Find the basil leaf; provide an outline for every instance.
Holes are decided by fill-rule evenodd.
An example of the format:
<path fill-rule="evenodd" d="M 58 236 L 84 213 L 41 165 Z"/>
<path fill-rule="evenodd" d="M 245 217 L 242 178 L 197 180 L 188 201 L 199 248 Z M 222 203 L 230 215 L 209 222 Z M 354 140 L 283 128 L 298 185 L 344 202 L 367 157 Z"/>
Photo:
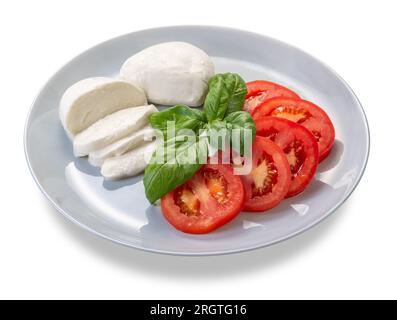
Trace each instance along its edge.
<path fill-rule="evenodd" d="M 225 84 L 230 96 L 229 98 L 228 107 L 226 113 L 226 115 L 230 114 L 237 111 L 241 111 L 247 94 L 247 88 L 245 82 L 238 74 L 232 73 L 227 73 L 222 75 Z"/>
<path fill-rule="evenodd" d="M 178 141 L 179 137 L 174 138 L 167 141 L 164 146 L 158 148 L 152 156 L 151 163 L 146 167 L 143 181 L 147 198 L 152 204 L 174 189 L 189 180 L 201 167 L 207 160 L 207 141 L 196 136 L 190 142 Z"/>
<path fill-rule="evenodd" d="M 178 132 L 183 129 L 190 129 L 197 133 L 206 123 L 206 119 L 205 115 L 202 111 L 195 109 L 190 108 L 185 105 L 177 105 L 167 109 L 160 112 L 153 113 L 150 118 L 150 123 L 153 128 L 160 130 L 163 134 L 166 141 L 167 139 L 167 128 L 168 122 L 175 122 L 175 135 L 178 135 Z"/>
<path fill-rule="evenodd" d="M 218 74 L 217 76 L 212 77 L 209 84 L 209 91 L 206 97 L 204 104 L 204 111 L 209 122 L 218 119 L 223 119 L 224 116 L 227 110 L 229 98 L 230 96 L 225 84 L 222 78 Z"/>
<path fill-rule="evenodd" d="M 244 152 L 244 143 L 248 143 L 250 144 L 246 147 L 250 147 L 256 134 L 256 129 L 254 121 L 249 113 L 244 111 L 239 111 L 232 113 L 225 117 L 224 120 L 226 122 L 229 129 L 235 131 L 239 130 L 240 140 L 240 152 Z M 246 132 L 251 131 L 251 136 L 249 141 L 246 141 Z"/>
<path fill-rule="evenodd" d="M 254 138 L 256 133 L 256 129 L 255 124 L 251 116 L 248 112 L 243 111 L 239 111 L 230 114 L 222 120 L 216 120 L 212 122 L 208 128 L 213 129 L 219 132 L 222 130 L 226 130 L 227 136 L 227 141 L 232 141 L 232 139 L 238 139 L 240 151 L 241 155 L 246 148 L 250 147 Z M 212 146 L 221 150 L 222 146 L 219 142 L 219 138 L 217 138 L 215 142 L 214 139 L 209 133 L 210 138 L 210 142 Z M 249 143 L 249 145 L 245 145 L 245 143 Z M 250 139 L 247 141 L 248 137 Z"/>
<path fill-rule="evenodd" d="M 217 74 L 210 79 L 209 86 L 209 91 L 204 103 L 204 111 L 207 117 L 210 122 L 217 119 L 221 120 L 227 115 L 237 111 L 241 111 L 242 109 L 247 91 L 246 85 L 243 79 L 238 74 L 230 73 L 223 74 Z"/>
<path fill-rule="evenodd" d="M 211 123 L 208 127 L 206 134 L 207 135 L 209 144 L 211 147 L 212 152 L 215 150 L 224 150 L 224 146 L 225 147 L 227 148 L 230 144 L 231 134 L 226 122 L 222 120 L 215 120 L 211 122 Z"/>

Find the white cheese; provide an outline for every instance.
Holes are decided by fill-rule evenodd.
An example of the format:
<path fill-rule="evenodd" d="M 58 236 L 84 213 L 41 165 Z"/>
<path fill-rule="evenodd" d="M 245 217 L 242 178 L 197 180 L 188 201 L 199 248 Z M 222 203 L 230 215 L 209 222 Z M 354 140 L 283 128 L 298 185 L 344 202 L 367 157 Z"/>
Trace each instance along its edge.
<path fill-rule="evenodd" d="M 75 136 L 73 140 L 73 147 L 75 156 L 80 157 L 85 156 L 94 151 L 101 149 L 118 140 L 123 138 L 140 129 L 148 123 L 149 116 L 158 110 L 152 105 L 148 105 L 146 106 L 134 107 L 121 110 L 109 115 L 104 118 L 99 120 L 83 131 Z"/>
<path fill-rule="evenodd" d="M 185 104 L 191 106 L 198 106 L 202 105 L 208 89 L 208 83 L 209 79 L 214 73 L 214 64 L 206 53 L 200 49 L 188 43 L 180 42 L 168 42 L 155 45 L 145 49 L 139 52 L 127 60 L 122 67 L 120 73 L 122 78 L 137 83 L 145 92 L 149 101 L 153 103 L 166 105 Z"/>
<path fill-rule="evenodd" d="M 133 133 L 128 136 L 117 141 L 107 146 L 102 149 L 94 151 L 89 154 L 88 160 L 91 165 L 95 166 L 100 167 L 107 158 L 109 158 L 122 155 L 136 147 L 141 144 L 145 141 L 151 141 L 154 136 L 155 138 L 155 130 L 148 125 L 143 128 Z"/>
<path fill-rule="evenodd" d="M 143 172 L 150 160 L 151 155 L 152 155 L 156 148 L 156 142 L 150 142 L 142 145 L 123 155 L 110 158 L 106 159 L 103 164 L 101 168 L 101 174 L 104 176 L 105 180 L 118 180 L 134 176 Z"/>
<path fill-rule="evenodd" d="M 59 113 L 60 119 L 65 130 L 70 138 L 79 133 L 107 115 L 125 108 L 144 105 L 148 104 L 143 90 L 133 83 L 119 79 L 108 78 L 104 77 L 98 77 L 96 78 L 90 78 L 79 81 L 66 90 L 62 97 L 60 102 Z"/>

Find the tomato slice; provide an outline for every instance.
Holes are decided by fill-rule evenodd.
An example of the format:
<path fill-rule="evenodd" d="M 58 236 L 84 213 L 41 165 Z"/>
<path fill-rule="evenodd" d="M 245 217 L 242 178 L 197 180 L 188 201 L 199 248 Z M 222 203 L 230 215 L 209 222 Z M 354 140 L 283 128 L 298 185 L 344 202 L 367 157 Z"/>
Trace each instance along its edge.
<path fill-rule="evenodd" d="M 220 227 L 236 217 L 241 210 L 245 199 L 244 188 L 240 176 L 233 176 L 233 169 L 230 165 L 222 164 L 206 164 L 188 181 L 161 198 L 161 205 L 163 214 L 170 224 L 182 232 L 194 234 L 201 234 L 208 233 Z"/>
<path fill-rule="evenodd" d="M 302 192 L 310 182 L 314 175 L 318 164 L 318 148 L 317 141 L 309 130 L 300 125 L 288 120 L 276 117 L 262 117 L 255 120 L 257 135 L 269 138 L 277 144 L 284 152 L 287 157 L 291 172 L 291 184 L 286 197 L 290 197 L 298 194 Z"/>
<path fill-rule="evenodd" d="M 285 197 L 289 189 L 291 182 L 291 174 L 288 161 L 282 149 L 276 144 L 267 138 L 256 136 L 253 143 L 252 166 L 251 174 L 242 177 L 246 194 L 246 202 L 243 210 L 256 212 L 269 210 L 281 202 Z"/>
<path fill-rule="evenodd" d="M 253 118 L 258 119 L 265 116 L 273 116 L 287 119 L 302 125 L 312 132 L 318 143 L 319 151 L 319 161 L 325 159 L 330 152 L 334 143 L 335 137 L 335 129 L 330 119 L 324 110 L 318 106 L 306 100 L 286 98 L 274 98 L 260 104 L 253 112 Z"/>
<path fill-rule="evenodd" d="M 247 82 L 247 92 L 246 99 L 244 105 L 243 110 L 252 113 L 258 105 L 269 99 L 277 97 L 295 98 L 299 99 L 299 97 L 296 93 L 289 89 L 278 84 L 269 81 L 261 80 L 255 80 L 257 81 Z"/>

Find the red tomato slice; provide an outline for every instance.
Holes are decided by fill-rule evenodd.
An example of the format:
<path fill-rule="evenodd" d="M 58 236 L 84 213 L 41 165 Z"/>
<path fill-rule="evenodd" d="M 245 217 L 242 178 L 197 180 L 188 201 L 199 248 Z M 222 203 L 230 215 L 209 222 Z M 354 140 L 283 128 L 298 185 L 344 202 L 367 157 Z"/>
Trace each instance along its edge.
<path fill-rule="evenodd" d="M 311 102 L 299 99 L 283 98 L 274 98 L 260 104 L 253 112 L 253 116 L 254 120 L 266 116 L 273 116 L 287 119 L 302 125 L 312 132 L 318 143 L 319 151 L 319 161 L 325 159 L 330 152 L 334 143 L 335 137 L 335 129 L 330 119 L 324 110 Z"/>
<path fill-rule="evenodd" d="M 253 143 L 252 170 L 250 174 L 242 177 L 246 193 L 246 202 L 243 210 L 248 211 L 263 211 L 271 209 L 281 202 L 285 197 L 289 189 L 291 182 L 291 174 L 288 161 L 282 149 L 272 141 L 264 137 L 256 136 Z"/>
<path fill-rule="evenodd" d="M 275 83 L 263 80 L 255 80 L 257 81 L 247 82 L 247 93 L 245 102 L 243 110 L 252 113 L 258 105 L 267 100 L 273 98 L 278 97 L 295 98 L 299 99 L 299 97 L 296 93 L 289 89 Z"/>
<path fill-rule="evenodd" d="M 185 233 L 198 234 L 208 233 L 222 226 L 237 216 L 241 210 L 245 199 L 244 188 L 240 176 L 233 176 L 233 169 L 230 165 L 220 164 L 206 164 L 189 181 L 162 197 L 161 202 L 162 211 L 165 218 L 177 229 Z"/>
<path fill-rule="evenodd" d="M 262 117 L 255 120 L 257 133 L 256 134 L 270 139 L 276 143 L 285 153 L 291 169 L 291 184 L 286 197 L 290 197 L 301 193 L 306 187 L 314 176 L 318 163 L 318 147 L 317 142 L 311 132 L 302 126 L 291 121 L 276 117 Z"/>

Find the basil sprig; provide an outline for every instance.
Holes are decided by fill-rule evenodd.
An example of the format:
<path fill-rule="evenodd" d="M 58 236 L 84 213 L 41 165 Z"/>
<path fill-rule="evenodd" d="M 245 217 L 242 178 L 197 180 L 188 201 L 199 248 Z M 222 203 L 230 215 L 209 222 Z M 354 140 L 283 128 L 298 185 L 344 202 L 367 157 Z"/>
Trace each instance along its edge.
<path fill-rule="evenodd" d="M 244 134 L 250 129 L 252 140 L 255 135 L 255 124 L 249 113 L 242 110 L 247 90 L 244 80 L 237 74 L 231 73 L 213 75 L 209 82 L 209 91 L 205 99 L 203 111 L 190 108 L 184 105 L 178 105 L 154 114 L 150 117 L 150 123 L 152 127 L 161 131 L 165 141 L 164 146 L 160 146 L 153 155 L 150 163 L 145 170 L 144 183 L 146 196 L 152 204 L 166 194 L 187 181 L 197 172 L 206 161 L 208 153 L 208 138 L 205 133 L 212 129 L 220 130 L 225 129 L 230 136 L 237 131 L 240 135 L 240 151 L 244 150 Z M 167 129 L 170 121 L 174 121 L 175 131 L 171 136 Z M 189 129 L 196 135 L 193 137 L 187 137 L 183 129 Z M 163 161 L 159 161 L 159 155 L 163 156 Z M 215 146 L 220 149 L 220 145 Z"/>

